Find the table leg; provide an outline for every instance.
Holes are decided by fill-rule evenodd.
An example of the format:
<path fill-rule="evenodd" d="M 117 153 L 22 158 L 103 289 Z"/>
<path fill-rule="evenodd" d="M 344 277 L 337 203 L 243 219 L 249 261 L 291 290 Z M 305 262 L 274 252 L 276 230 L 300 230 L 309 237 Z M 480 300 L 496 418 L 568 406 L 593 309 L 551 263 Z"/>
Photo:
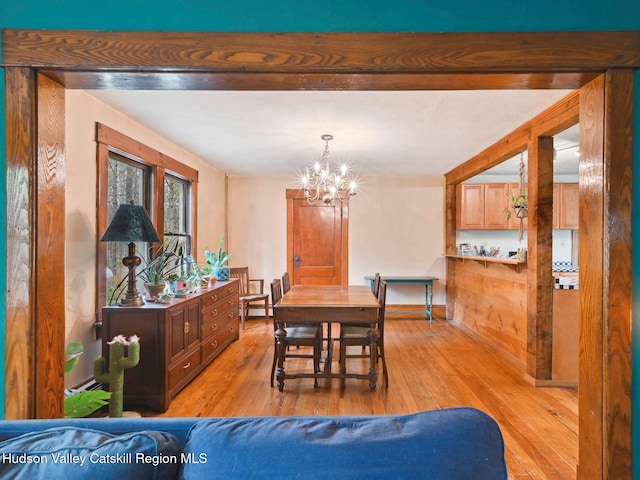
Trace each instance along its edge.
<path fill-rule="evenodd" d="M 432 316 L 433 314 L 432 310 L 433 308 L 432 301 L 432 283 L 425 283 L 425 319 L 429 318 L 431 324 L 433 320 Z"/>
<path fill-rule="evenodd" d="M 284 367 L 284 359 L 286 351 L 286 344 L 285 339 L 286 335 L 286 331 L 279 322 L 276 326 L 275 334 L 276 342 L 277 364 L 277 372 L 276 377 L 279 391 L 282 392 L 284 385 L 284 378 L 285 374 Z"/>

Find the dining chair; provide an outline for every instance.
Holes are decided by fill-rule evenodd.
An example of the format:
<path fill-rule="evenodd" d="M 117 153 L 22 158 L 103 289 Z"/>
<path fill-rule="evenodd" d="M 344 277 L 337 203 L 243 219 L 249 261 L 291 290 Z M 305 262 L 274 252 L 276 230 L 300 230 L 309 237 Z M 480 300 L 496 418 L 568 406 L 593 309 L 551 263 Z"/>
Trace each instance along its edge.
<path fill-rule="evenodd" d="M 321 324 L 315 325 L 299 325 L 293 326 L 285 324 L 284 327 L 286 334 L 284 338 L 285 346 L 285 360 L 288 358 L 313 358 L 313 363 L 314 373 L 320 372 L 320 359 L 322 351 L 322 328 Z M 275 306 L 283 298 L 281 279 L 274 279 L 271 284 L 271 289 L 272 305 Z M 275 337 L 277 311 L 274 307 L 273 323 L 274 327 L 274 349 L 271 373 L 271 387 L 274 387 L 274 382 L 277 359 L 277 341 Z M 293 351 L 289 351 L 289 346 L 301 347 L 305 346 L 309 346 L 313 348 L 313 354 L 300 353 L 297 349 Z M 314 387 L 318 388 L 318 379 L 314 376 Z"/>
<path fill-rule="evenodd" d="M 372 291 L 375 297 L 378 298 L 379 291 L 381 278 L 380 273 L 375 273 Z"/>
<path fill-rule="evenodd" d="M 340 369 L 342 374 L 346 374 L 346 360 L 349 358 L 369 358 L 371 355 L 364 352 L 365 347 L 370 346 L 369 332 L 370 328 L 369 326 L 342 325 L 340 332 Z M 378 316 L 374 333 L 376 348 L 374 353 L 376 364 L 381 358 L 383 369 L 383 375 L 385 388 L 388 388 L 388 375 L 384 347 L 384 321 L 386 305 L 386 299 L 387 283 L 381 279 L 377 297 L 380 307 L 378 310 Z M 359 354 L 347 354 L 346 348 L 350 346 L 359 346 L 363 347 L 363 352 Z M 345 384 L 345 379 L 343 378 L 340 385 L 344 388 Z"/>
<path fill-rule="evenodd" d="M 230 278 L 237 278 L 239 281 L 239 304 L 240 310 L 241 328 L 245 330 L 245 320 L 248 314 L 249 308 L 261 308 L 264 306 L 266 323 L 269 319 L 269 294 L 264 292 L 264 279 L 249 279 L 249 267 L 235 267 L 230 269 Z M 257 284 L 257 291 L 253 292 L 251 287 L 252 281 Z"/>
<path fill-rule="evenodd" d="M 283 294 L 286 294 L 290 289 L 290 277 L 288 272 L 284 272 L 282 276 L 282 288 Z"/>

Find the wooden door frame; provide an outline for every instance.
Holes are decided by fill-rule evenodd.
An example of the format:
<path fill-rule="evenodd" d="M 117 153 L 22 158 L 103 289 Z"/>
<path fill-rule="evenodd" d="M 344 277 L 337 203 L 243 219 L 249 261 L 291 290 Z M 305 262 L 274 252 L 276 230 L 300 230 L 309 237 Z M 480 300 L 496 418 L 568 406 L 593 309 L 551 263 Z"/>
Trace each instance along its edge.
<path fill-rule="evenodd" d="M 291 273 L 292 283 L 294 280 L 294 257 L 293 253 L 294 249 L 293 228 L 294 200 L 301 200 L 305 198 L 303 190 L 297 189 L 286 189 L 287 209 L 287 271 Z M 347 286 L 349 277 L 348 274 L 349 257 L 348 240 L 348 226 L 349 212 L 348 203 L 341 203 L 341 261 L 340 284 Z"/>
<path fill-rule="evenodd" d="M 64 257 L 64 242 L 46 245 L 46 235 L 64 234 L 64 228 L 50 219 L 38 219 L 47 189 L 64 192 L 64 171 L 56 172 L 53 184 L 38 165 L 39 133 L 35 127 L 38 114 L 36 73 L 42 73 L 66 88 L 289 90 L 315 89 L 390 90 L 537 88 L 581 88 L 603 73 L 606 79 L 603 130 L 597 134 L 602 142 L 602 175 L 592 187 L 594 194 L 581 201 L 581 214 L 591 231 L 614 233 L 611 244 L 586 245 L 585 257 L 603 259 L 594 278 L 581 279 L 581 304 L 591 297 L 604 299 L 594 340 L 603 353 L 590 364 L 581 360 L 581 368 L 590 369 L 589 384 L 581 385 L 581 394 L 592 397 L 594 410 L 580 413 L 580 464 L 589 464 L 592 470 L 580 469 L 581 478 L 629 478 L 631 474 L 631 415 L 630 338 L 631 298 L 628 287 L 614 293 L 610 286 L 620 284 L 616 278 L 631 279 L 631 188 L 633 125 L 630 114 L 634 89 L 629 73 L 640 67 L 640 32 L 366 33 L 259 33 L 55 31 L 6 29 L 2 31 L 2 59 L 5 70 L 7 187 L 12 193 L 7 200 L 7 276 L 21 271 L 23 284 L 7 293 L 6 338 L 6 406 L 11 405 L 11 415 L 20 418 L 57 415 L 46 405 L 51 395 L 63 392 L 63 378 L 37 381 L 36 372 L 50 367 L 40 359 L 62 359 L 63 347 L 59 341 L 45 342 L 48 332 L 65 330 L 65 304 L 54 298 L 37 265 L 56 255 Z M 19 345 L 20 338 L 44 340 L 38 346 L 45 354 L 35 356 L 35 345 Z M 59 195 L 53 195 L 54 208 L 65 209 Z M 623 367 L 620 373 L 610 371 L 611 359 Z M 60 123 L 65 111 L 58 112 L 49 119 Z M 60 154 L 52 151 L 54 165 Z M 618 336 L 611 341 L 612 327 Z M 603 214 L 591 216 L 592 209 Z"/>

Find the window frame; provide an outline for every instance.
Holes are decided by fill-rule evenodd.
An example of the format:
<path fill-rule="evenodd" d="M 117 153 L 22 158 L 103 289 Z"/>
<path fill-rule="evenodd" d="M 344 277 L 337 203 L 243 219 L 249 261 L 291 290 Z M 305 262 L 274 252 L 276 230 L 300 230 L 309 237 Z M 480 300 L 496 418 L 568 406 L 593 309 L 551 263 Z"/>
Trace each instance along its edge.
<path fill-rule="evenodd" d="M 96 248 L 96 300 L 95 307 L 96 329 L 96 338 L 100 338 L 100 328 L 102 324 L 102 307 L 106 305 L 106 244 L 100 242 L 100 238 L 107 227 L 107 186 L 109 157 L 113 153 L 132 162 L 145 166 L 148 170 L 150 178 L 148 186 L 150 203 L 148 210 L 153 223 L 162 241 L 164 241 L 164 189 L 165 177 L 169 175 L 188 184 L 186 202 L 188 209 L 187 228 L 190 228 L 191 240 L 191 254 L 197 259 L 197 227 L 196 229 L 198 171 L 193 168 L 134 139 L 103 124 L 96 122 L 97 163 Z"/>

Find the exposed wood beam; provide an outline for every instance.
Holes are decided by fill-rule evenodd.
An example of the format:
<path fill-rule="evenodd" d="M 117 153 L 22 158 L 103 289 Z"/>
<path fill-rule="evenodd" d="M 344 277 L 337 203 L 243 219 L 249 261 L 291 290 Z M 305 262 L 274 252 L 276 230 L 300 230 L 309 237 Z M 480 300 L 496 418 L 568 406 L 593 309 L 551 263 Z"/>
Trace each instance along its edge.
<path fill-rule="evenodd" d="M 3 33 L 2 58 L 6 66 L 29 65 L 38 68 L 53 67 L 64 70 L 126 70 L 143 71 L 148 68 L 156 72 L 215 70 L 234 72 L 339 73 L 490 73 L 585 72 L 624 67 L 640 68 L 640 31 L 580 32 L 408 33 L 259 33 L 41 30 L 5 29 Z"/>
<path fill-rule="evenodd" d="M 537 380 L 552 380 L 553 307 L 553 278 L 550 274 L 552 259 L 553 188 L 553 137 L 536 137 L 529 144 L 527 187 L 529 212 L 528 225 L 527 294 L 527 375 L 535 386 Z"/>

